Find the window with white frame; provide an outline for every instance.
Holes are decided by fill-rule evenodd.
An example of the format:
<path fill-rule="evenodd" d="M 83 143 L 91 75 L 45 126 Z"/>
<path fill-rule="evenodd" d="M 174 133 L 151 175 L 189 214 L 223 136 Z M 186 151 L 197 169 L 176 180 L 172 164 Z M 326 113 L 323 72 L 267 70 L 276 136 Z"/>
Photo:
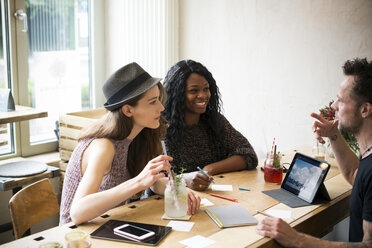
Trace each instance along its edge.
<path fill-rule="evenodd" d="M 16 104 L 48 111 L 48 117 L 0 126 L 0 155 L 12 154 L 25 156 L 55 150 L 57 146 L 56 124 L 60 113 L 73 112 L 91 108 L 91 99 L 90 44 L 90 0 L 6 0 L 1 2 L 0 73 L 0 88 L 11 88 Z"/>
<path fill-rule="evenodd" d="M 130 62 L 136 61 L 153 76 L 164 78 L 167 71 L 178 59 L 178 0 L 131 0 L 109 1 L 74 0 L 2 0 L 1 5 L 0 82 L 0 87 L 11 89 L 17 105 L 29 106 L 48 111 L 49 117 L 0 126 L 0 157 L 9 154 L 25 156 L 56 150 L 57 146 L 55 131 L 59 114 L 84 110 L 90 108 L 102 107 L 104 100 L 101 88 L 104 81 L 113 71 Z M 13 15 L 18 11 L 23 11 L 24 18 L 17 18 Z"/>

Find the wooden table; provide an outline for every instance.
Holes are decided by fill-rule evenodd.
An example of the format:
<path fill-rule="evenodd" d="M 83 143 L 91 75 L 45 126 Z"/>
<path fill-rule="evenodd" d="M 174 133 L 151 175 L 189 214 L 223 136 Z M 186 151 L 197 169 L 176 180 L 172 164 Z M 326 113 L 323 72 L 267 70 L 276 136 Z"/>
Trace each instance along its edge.
<path fill-rule="evenodd" d="M 13 194 L 20 190 L 24 185 L 32 183 L 45 178 L 59 176 L 59 168 L 55 169 L 49 166 L 47 171 L 36 175 L 25 177 L 16 178 L 12 177 L 0 177 L 0 190 L 5 191 L 12 189 L 13 190 Z M 5 124 L 13 122 L 17 122 L 22 121 L 39 118 L 45 117 L 49 116 L 47 112 L 38 110 L 31 107 L 17 105 L 15 106 L 16 110 L 15 111 L 5 112 L 0 112 L 0 124 Z M 22 160 L 25 158 L 18 157 L 18 158 L 6 160 L 1 161 L 0 163 L 7 163 Z"/>
<path fill-rule="evenodd" d="M 41 173 L 35 175 L 23 177 L 4 177 L 0 176 L 0 190 L 3 191 L 12 190 L 17 189 L 15 190 L 17 191 L 12 193 L 14 194 L 22 188 L 22 186 L 30 184 L 45 178 L 53 178 L 59 176 L 60 176 L 60 170 L 58 167 L 52 166 L 47 166 L 47 170 Z"/>
<path fill-rule="evenodd" d="M 16 110 L 15 111 L 7 112 L 0 112 L 0 124 L 4 124 L 14 122 L 23 121 L 38 118 L 46 117 L 48 116 L 48 112 L 35 109 L 31 107 L 17 105 L 15 106 Z"/>
<path fill-rule="evenodd" d="M 9 123 L 23 121 L 37 118 L 48 117 L 48 112 L 44 111 L 37 110 L 33 108 L 25 106 L 16 105 L 15 107 L 16 111 L 5 112 L 1 112 L 0 110 L 0 125 Z M 2 146 L 8 144 L 8 138 L 1 138 L 0 142 L 0 146 Z M 1 133 L 6 133 L 8 128 L 4 125 L 4 127 L 1 127 Z"/>
<path fill-rule="evenodd" d="M 292 208 L 280 203 L 261 192 L 262 190 L 277 189 L 280 185 L 271 185 L 264 182 L 263 173 L 259 168 L 252 171 L 243 171 L 223 174 L 214 177 L 217 184 L 233 184 L 233 192 L 219 192 L 219 194 L 239 199 L 239 204 L 210 196 L 211 191 L 199 192 L 200 198 L 207 198 L 216 205 L 233 205 L 238 204 L 244 207 L 259 220 L 264 219 L 262 215 L 256 214 L 256 210 L 279 209 L 292 211 L 292 219 L 285 219 L 289 224 L 298 230 L 320 237 L 329 232 L 336 223 L 348 216 L 351 187 L 342 176 L 335 165 L 335 160 L 330 158 L 329 162 L 333 165 L 330 170 L 325 183 L 332 200 L 328 203 L 323 205 L 314 205 L 297 208 Z M 217 242 L 213 245 L 207 247 L 279 247 L 275 241 L 258 235 L 255 230 L 255 226 L 249 226 L 219 229 L 202 209 L 189 220 L 196 223 L 190 232 L 171 231 L 158 246 L 163 247 L 184 247 L 179 241 L 198 235 L 205 236 Z M 164 204 L 163 197 L 153 196 L 148 199 L 112 209 L 106 213 L 110 217 L 98 217 L 87 223 L 80 225 L 78 229 L 91 233 L 104 223 L 110 219 L 114 219 L 162 225 L 167 225 L 170 220 L 161 220 L 164 210 Z M 74 224 L 70 223 L 62 226 L 56 227 L 6 244 L 2 247 L 36 247 L 42 242 L 34 240 L 42 237 L 44 241 L 58 241 L 64 244 L 64 234 L 70 231 Z M 143 247 L 139 245 L 97 239 L 91 239 L 93 247 Z M 291 151 L 284 156 L 285 161 L 291 162 L 295 152 Z M 237 186 L 248 187 L 252 191 L 239 191 Z M 310 149 L 303 147 L 302 152 L 309 153 Z M 260 161 L 260 167 L 264 161 Z"/>
<path fill-rule="evenodd" d="M 5 160 L 0 161 L 0 165 L 3 164 L 21 161 L 35 161 L 44 163 L 49 166 L 45 172 L 30 176 L 22 177 L 4 177 L 0 176 L 0 190 L 3 191 L 12 190 L 35 182 L 45 178 L 51 178 L 55 177 L 60 176 L 59 161 L 59 154 L 56 152 L 50 152 L 25 158 L 23 157 L 18 157 L 12 158 Z"/>
<path fill-rule="evenodd" d="M 60 169 L 58 168 L 59 160 L 55 161 L 55 153 L 50 153 L 37 156 L 33 156 L 27 159 L 19 157 L 6 160 L 0 161 L 0 164 L 3 163 L 20 161 L 25 160 L 44 162 L 48 165 L 47 170 L 41 173 L 35 175 L 23 177 L 4 177 L 0 176 L 0 190 L 5 191 L 12 190 L 13 195 L 23 188 L 23 186 L 33 183 L 45 178 L 52 178 L 60 176 Z M 0 234 L 7 231 L 12 230 L 12 222 L 8 222 L 0 225 Z"/>

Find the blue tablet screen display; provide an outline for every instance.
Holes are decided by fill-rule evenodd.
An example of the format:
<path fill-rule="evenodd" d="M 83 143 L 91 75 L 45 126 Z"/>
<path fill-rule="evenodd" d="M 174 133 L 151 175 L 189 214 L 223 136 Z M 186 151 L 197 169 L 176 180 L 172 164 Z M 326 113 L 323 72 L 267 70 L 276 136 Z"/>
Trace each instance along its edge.
<path fill-rule="evenodd" d="M 282 187 L 297 195 L 302 199 L 311 202 L 315 195 L 327 172 L 328 168 L 328 164 L 315 160 L 311 161 L 302 160 L 299 156 L 292 162 L 292 165 L 283 183 Z"/>

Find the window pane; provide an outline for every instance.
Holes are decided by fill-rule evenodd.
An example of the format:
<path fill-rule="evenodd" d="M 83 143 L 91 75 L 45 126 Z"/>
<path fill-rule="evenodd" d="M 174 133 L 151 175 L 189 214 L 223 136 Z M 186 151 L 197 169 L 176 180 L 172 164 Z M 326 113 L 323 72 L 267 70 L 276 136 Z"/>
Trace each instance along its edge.
<path fill-rule="evenodd" d="M 29 49 L 28 66 L 29 73 L 28 84 L 28 105 L 39 109 L 48 110 L 48 118 L 35 119 L 30 121 L 30 142 L 32 143 L 55 139 L 56 136 L 54 132 L 58 118 L 60 113 L 79 111 L 90 107 L 89 50 L 89 37 L 88 0 L 28 0 L 26 2 L 28 21 L 28 45 Z"/>
<path fill-rule="evenodd" d="M 7 40 L 8 34 L 6 29 L 8 21 L 4 15 L 5 11 L 4 10 L 6 6 L 5 1 L 0 3 L 0 88 L 5 89 L 9 89 L 10 85 L 7 72 L 9 67 L 9 58 L 8 49 L 6 49 L 7 45 Z M 13 124 L 0 124 L 0 155 L 11 154 L 9 153 L 14 153 L 13 132 Z"/>

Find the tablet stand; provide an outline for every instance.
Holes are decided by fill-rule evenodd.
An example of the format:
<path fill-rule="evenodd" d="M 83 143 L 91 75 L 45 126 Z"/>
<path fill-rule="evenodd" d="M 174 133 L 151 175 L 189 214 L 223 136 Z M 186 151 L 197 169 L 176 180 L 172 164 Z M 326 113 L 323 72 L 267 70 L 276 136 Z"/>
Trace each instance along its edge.
<path fill-rule="evenodd" d="M 312 203 L 310 203 L 302 199 L 290 192 L 282 188 L 273 190 L 261 191 L 265 194 L 286 205 L 293 208 L 311 205 L 315 204 L 319 204 L 327 202 L 331 200 L 327 190 L 323 182 L 319 187 L 317 191 L 316 195 Z"/>
<path fill-rule="evenodd" d="M 316 204 L 324 202 L 330 201 L 331 199 L 327 190 L 323 182 L 319 187 L 315 197 L 313 201 L 313 204 Z"/>

